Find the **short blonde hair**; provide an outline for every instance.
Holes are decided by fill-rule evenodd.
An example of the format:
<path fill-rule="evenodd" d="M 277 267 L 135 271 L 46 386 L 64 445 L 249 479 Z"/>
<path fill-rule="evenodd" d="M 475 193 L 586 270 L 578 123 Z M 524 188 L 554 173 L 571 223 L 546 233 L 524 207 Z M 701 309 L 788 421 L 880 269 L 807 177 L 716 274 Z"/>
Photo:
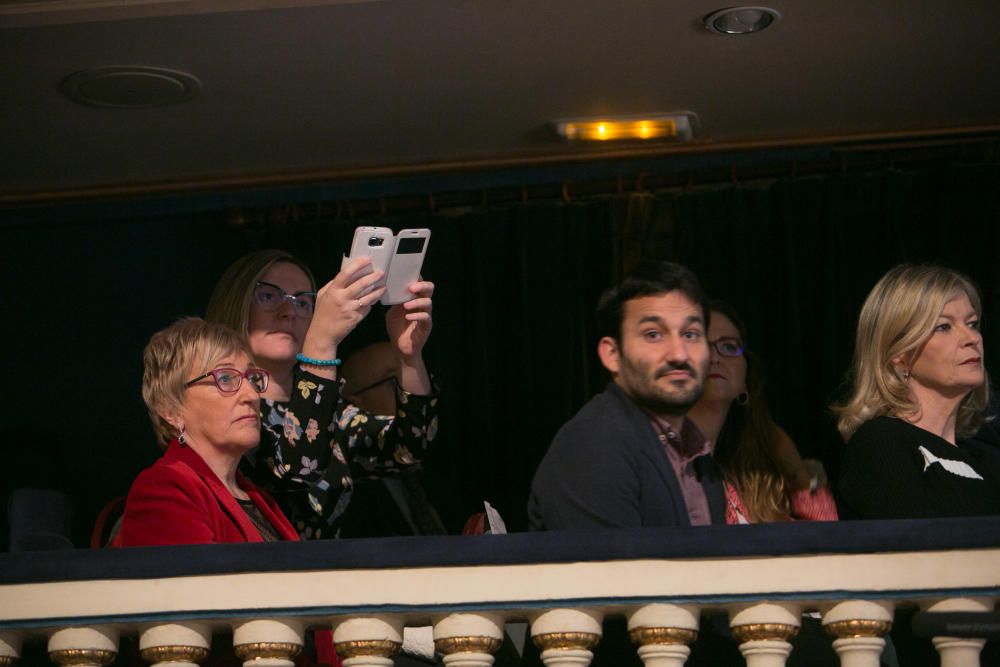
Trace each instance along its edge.
<path fill-rule="evenodd" d="M 242 257 L 229 266 L 216 285 L 210 298 L 206 312 L 206 320 L 225 325 L 244 336 L 248 334 L 248 320 L 250 306 L 257 283 L 268 270 L 275 264 L 283 262 L 293 264 L 302 270 L 309 280 L 311 289 L 315 291 L 315 280 L 308 266 L 288 252 L 276 248 L 252 252 Z"/>
<path fill-rule="evenodd" d="M 851 376 L 854 391 L 846 403 L 832 407 L 838 415 L 838 428 L 845 441 L 866 421 L 881 415 L 904 416 L 918 413 L 919 407 L 905 379 L 896 372 L 892 360 L 901 357 L 912 359 L 928 341 L 946 304 L 957 296 L 966 295 L 980 318 L 982 311 L 979 293 L 972 281 L 961 273 L 941 266 L 904 264 L 891 269 L 873 288 L 864 302 L 859 318 Z M 960 405 L 956 426 L 957 435 L 973 435 L 983 421 L 983 412 L 988 400 L 989 384 L 987 379 L 982 386 L 969 393 Z"/>
<path fill-rule="evenodd" d="M 185 382 L 207 371 L 224 358 L 239 353 L 246 354 L 252 361 L 252 353 L 244 338 L 228 327 L 193 317 L 187 317 L 176 322 L 152 336 L 144 351 L 144 370 L 142 388 L 142 395 L 159 443 L 164 447 L 180 434 L 178 429 L 168 422 L 163 415 L 181 409 Z"/>

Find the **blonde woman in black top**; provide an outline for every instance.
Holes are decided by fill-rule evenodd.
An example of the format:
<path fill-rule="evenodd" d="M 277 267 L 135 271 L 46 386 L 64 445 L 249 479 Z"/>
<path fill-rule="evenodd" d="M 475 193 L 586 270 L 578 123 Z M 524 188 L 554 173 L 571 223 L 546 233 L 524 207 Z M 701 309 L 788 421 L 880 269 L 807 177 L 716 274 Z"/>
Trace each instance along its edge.
<path fill-rule="evenodd" d="M 870 292 L 860 313 L 852 372 L 853 392 L 847 402 L 834 408 L 839 416 L 838 427 L 847 444 L 837 490 L 842 518 L 916 518 L 1000 514 L 1000 471 L 994 463 L 958 443 L 958 437 L 974 434 L 983 421 L 982 411 L 987 403 L 988 387 L 980 322 L 982 309 L 978 290 L 965 275 L 939 266 L 901 265 L 889 271 Z"/>

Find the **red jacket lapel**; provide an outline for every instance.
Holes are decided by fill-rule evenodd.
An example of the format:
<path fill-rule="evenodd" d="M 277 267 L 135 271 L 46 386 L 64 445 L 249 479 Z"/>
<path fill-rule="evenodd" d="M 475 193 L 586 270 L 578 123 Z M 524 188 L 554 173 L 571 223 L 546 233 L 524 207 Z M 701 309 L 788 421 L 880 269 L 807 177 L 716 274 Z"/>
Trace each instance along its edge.
<path fill-rule="evenodd" d="M 250 520 L 246 513 L 221 481 L 199 455 L 188 446 L 182 445 L 174 440 L 163 457 L 169 461 L 180 461 L 193 470 L 203 481 L 215 497 L 220 506 L 239 531 L 246 542 L 263 542 L 263 538 Z M 240 474 L 236 473 L 240 486 L 246 491 L 283 538 L 287 540 L 297 540 L 298 536 L 284 517 L 279 520 L 276 515 L 277 508 L 269 507 L 261 492 Z"/>

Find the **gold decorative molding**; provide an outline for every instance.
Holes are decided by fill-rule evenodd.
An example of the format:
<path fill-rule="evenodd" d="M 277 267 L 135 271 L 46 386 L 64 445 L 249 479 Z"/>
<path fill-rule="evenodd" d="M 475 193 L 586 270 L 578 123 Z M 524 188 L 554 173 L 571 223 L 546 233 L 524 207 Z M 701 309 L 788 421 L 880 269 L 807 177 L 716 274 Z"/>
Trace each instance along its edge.
<path fill-rule="evenodd" d="M 117 653 L 114 651 L 99 649 L 63 649 L 49 652 L 49 656 L 51 660 L 62 667 L 93 665 L 107 666 L 114 662 Z"/>
<path fill-rule="evenodd" d="M 554 633 L 546 633 L 532 636 L 533 641 L 538 648 L 543 650 L 564 649 L 578 649 L 589 650 L 596 646 L 600 639 L 600 635 L 592 633 L 578 632 L 558 632 Z"/>
<path fill-rule="evenodd" d="M 673 627 L 638 627 L 629 631 L 630 638 L 633 643 L 641 646 L 655 644 L 689 644 L 697 640 L 698 632 L 695 630 Z"/>
<path fill-rule="evenodd" d="M 342 658 L 350 658 L 364 656 L 390 657 L 400 650 L 402 643 L 390 640 L 356 640 L 335 643 L 335 648 L 338 655 Z"/>
<path fill-rule="evenodd" d="M 502 640 L 498 638 L 486 636 L 460 636 L 456 637 L 448 637 L 434 640 L 435 649 L 439 652 L 446 655 L 457 653 L 487 653 L 491 654 L 498 650 L 502 644 Z"/>
<path fill-rule="evenodd" d="M 199 663 L 205 659 L 209 653 L 208 648 L 194 646 L 172 645 L 158 646 L 148 647 L 141 650 L 141 655 L 142 659 L 150 663 L 165 663 L 176 662 Z"/>
<path fill-rule="evenodd" d="M 755 623 L 751 624 L 738 625 L 731 628 L 733 635 L 741 642 L 769 640 L 774 641 L 786 641 L 798 633 L 798 627 L 790 624 L 774 623 Z"/>
<path fill-rule="evenodd" d="M 891 621 L 885 621 L 862 619 L 852 619 L 832 622 L 823 626 L 827 633 L 839 639 L 865 637 L 881 637 L 889 633 L 893 625 Z"/>
<path fill-rule="evenodd" d="M 241 660 L 269 659 L 279 659 L 290 660 L 299 654 L 302 648 L 301 644 L 286 642 L 257 642 L 251 643 L 236 645 L 234 651 Z"/>

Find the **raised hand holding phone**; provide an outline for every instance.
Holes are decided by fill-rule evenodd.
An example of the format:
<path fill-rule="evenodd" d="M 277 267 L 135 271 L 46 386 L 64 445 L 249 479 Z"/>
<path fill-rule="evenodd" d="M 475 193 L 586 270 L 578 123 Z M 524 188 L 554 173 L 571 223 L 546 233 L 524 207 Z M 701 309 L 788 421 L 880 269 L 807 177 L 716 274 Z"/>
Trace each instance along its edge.
<path fill-rule="evenodd" d="M 432 298 L 434 290 L 434 283 L 427 281 L 417 281 L 409 285 L 411 300 L 390 307 L 386 314 L 386 325 L 389 339 L 402 357 L 411 357 L 420 355 L 432 328 Z"/>
<path fill-rule="evenodd" d="M 340 272 L 318 291 L 313 318 L 304 340 L 302 352 L 304 356 L 317 359 L 336 359 L 338 345 L 370 311 L 372 306 L 383 295 L 385 288 L 377 285 L 386 278 L 383 272 L 372 268 L 372 257 L 362 256 L 344 263 Z M 335 378 L 333 366 L 318 374 Z"/>
<path fill-rule="evenodd" d="M 341 268 L 344 269 L 349 260 L 368 257 L 372 260 L 368 269 L 362 269 L 361 276 L 380 270 L 384 276 L 372 288 L 385 286 L 385 276 L 388 270 L 395 246 L 395 238 L 391 230 L 385 227 L 363 226 L 356 228 L 352 242 L 350 253 L 343 259 Z"/>
<path fill-rule="evenodd" d="M 355 230 L 350 256 L 344 258 L 341 273 L 331 284 L 345 274 L 345 285 L 366 286 L 361 295 L 358 322 L 370 310 L 370 306 L 377 300 L 390 307 L 386 314 L 387 332 L 399 359 L 399 379 L 402 387 L 411 393 L 426 394 L 431 391 L 431 383 L 422 358 L 422 351 L 432 328 L 431 310 L 434 284 L 419 278 L 430 235 L 430 229 L 403 229 L 394 237 L 387 227 L 360 227 Z"/>
<path fill-rule="evenodd" d="M 422 352 L 432 329 L 432 297 L 434 290 L 434 284 L 428 281 L 418 281 L 410 284 L 409 289 L 412 298 L 406 302 L 389 307 L 386 314 L 386 326 L 390 341 L 395 349 L 399 362 L 399 381 L 404 390 L 412 393 L 424 395 L 429 394 L 432 389 L 430 378 L 423 361 Z"/>

